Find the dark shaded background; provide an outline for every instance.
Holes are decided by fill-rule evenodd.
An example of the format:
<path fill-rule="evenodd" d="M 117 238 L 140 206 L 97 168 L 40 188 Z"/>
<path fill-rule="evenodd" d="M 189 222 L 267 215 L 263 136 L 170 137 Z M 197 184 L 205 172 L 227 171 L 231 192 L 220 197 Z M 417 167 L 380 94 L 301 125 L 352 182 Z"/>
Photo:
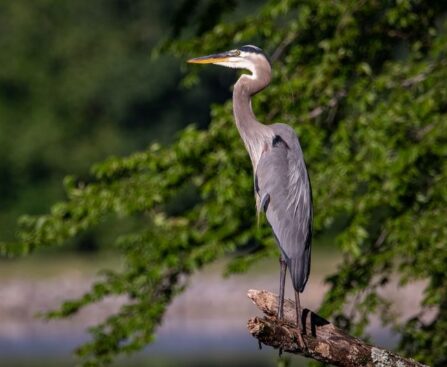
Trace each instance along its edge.
<path fill-rule="evenodd" d="M 178 130 L 191 123 L 205 128 L 209 121 L 209 104 L 223 101 L 229 97 L 233 74 L 223 72 L 217 73 L 214 68 L 203 69 L 198 86 L 188 89 L 181 86 L 183 62 L 165 53 L 157 58 L 151 57 L 152 49 L 168 36 L 188 32 L 188 16 L 196 14 L 199 20 L 202 13 L 202 26 L 206 29 L 203 13 L 212 9 L 197 9 L 194 2 L 160 1 L 93 0 L 85 1 L 18 0 L 2 2 L 0 7 L 0 231 L 2 240 L 12 240 L 17 218 L 22 214 L 38 214 L 47 211 L 51 203 L 63 198 L 62 178 L 67 174 L 86 175 L 90 166 L 110 155 L 125 155 L 145 148 L 150 142 L 170 143 Z M 98 247 L 98 235 L 88 234 L 75 243 L 78 249 L 91 250 Z M 232 17 L 242 16 L 257 7 L 263 1 L 245 1 L 232 12 Z"/>

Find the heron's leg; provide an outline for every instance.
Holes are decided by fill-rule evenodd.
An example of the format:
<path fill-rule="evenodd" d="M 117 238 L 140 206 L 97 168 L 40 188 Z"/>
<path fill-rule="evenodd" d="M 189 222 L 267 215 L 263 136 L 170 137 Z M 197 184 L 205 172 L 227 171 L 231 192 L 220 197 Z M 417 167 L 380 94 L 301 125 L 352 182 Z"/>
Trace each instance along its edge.
<path fill-rule="evenodd" d="M 285 283 L 287 267 L 287 264 L 285 260 L 281 255 L 279 260 L 280 264 L 280 284 L 279 297 L 278 312 L 277 317 L 279 320 L 283 320 L 284 316 L 284 299 Z"/>
<path fill-rule="evenodd" d="M 306 344 L 305 344 L 303 339 L 302 334 L 304 334 L 304 331 L 302 319 L 302 308 L 301 308 L 299 292 L 295 290 L 295 301 L 296 309 L 297 325 L 299 333 L 298 332 L 299 343 L 302 349 L 305 350 L 307 349 Z"/>

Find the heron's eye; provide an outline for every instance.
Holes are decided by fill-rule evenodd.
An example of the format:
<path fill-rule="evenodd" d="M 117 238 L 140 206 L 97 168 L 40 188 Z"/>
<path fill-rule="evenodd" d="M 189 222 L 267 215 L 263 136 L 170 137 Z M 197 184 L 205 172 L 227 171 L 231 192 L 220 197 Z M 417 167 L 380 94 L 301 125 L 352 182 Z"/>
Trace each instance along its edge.
<path fill-rule="evenodd" d="M 233 51 L 233 55 L 235 56 L 239 56 L 241 52 L 240 51 L 236 49 L 236 50 Z"/>

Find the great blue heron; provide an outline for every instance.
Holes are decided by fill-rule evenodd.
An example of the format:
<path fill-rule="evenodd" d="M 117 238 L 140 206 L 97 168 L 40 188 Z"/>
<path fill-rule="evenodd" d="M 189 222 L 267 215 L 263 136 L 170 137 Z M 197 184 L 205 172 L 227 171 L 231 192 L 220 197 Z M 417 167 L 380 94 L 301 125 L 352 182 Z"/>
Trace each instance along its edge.
<path fill-rule="evenodd" d="M 280 249 L 280 284 L 278 318 L 283 320 L 284 288 L 287 267 L 289 269 L 295 291 L 297 324 L 299 331 L 303 334 L 303 326 L 299 293 L 303 292 L 309 276 L 311 253 L 312 221 L 313 213 L 311 187 L 300 143 L 293 129 L 285 124 L 264 125 L 256 120 L 251 105 L 251 97 L 268 86 L 271 80 L 271 65 L 268 58 L 259 47 L 248 45 L 233 50 L 201 57 L 190 59 L 188 63 L 206 64 L 210 63 L 227 67 L 250 70 L 251 75 L 242 74 L 234 86 L 233 97 L 233 108 L 236 125 L 251 159 L 254 172 L 254 186 L 258 213 L 264 211 L 272 229 Z"/>

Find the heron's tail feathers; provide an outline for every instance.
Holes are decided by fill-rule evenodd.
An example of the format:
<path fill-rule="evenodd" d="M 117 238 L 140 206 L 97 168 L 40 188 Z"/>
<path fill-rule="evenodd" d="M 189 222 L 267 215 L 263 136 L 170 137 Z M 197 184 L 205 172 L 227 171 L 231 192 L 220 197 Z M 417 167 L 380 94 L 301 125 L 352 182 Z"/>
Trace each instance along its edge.
<path fill-rule="evenodd" d="M 310 271 L 310 256 L 306 257 L 307 256 L 298 256 L 300 257 L 290 258 L 287 260 L 288 266 L 291 276 L 293 285 L 295 290 L 302 293 L 304 289 L 308 280 L 309 275 Z"/>

